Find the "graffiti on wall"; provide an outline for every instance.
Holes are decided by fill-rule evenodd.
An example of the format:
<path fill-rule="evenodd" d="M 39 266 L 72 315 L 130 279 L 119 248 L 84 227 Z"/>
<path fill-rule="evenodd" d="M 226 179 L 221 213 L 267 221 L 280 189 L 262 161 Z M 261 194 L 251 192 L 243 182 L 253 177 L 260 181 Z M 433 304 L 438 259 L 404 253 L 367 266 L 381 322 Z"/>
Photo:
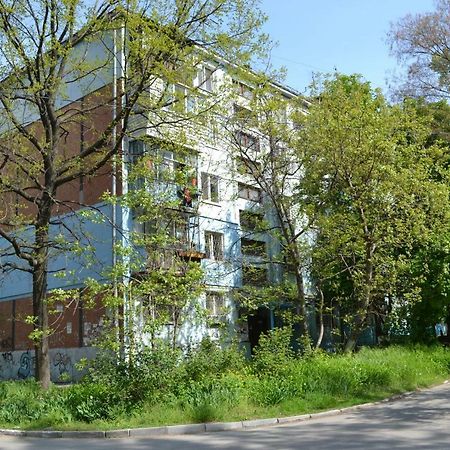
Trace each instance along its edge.
<path fill-rule="evenodd" d="M 85 371 L 78 368 L 77 363 L 80 359 L 85 358 L 90 359 L 96 356 L 96 349 L 92 348 L 86 348 L 64 349 L 50 349 L 50 363 L 51 379 L 55 382 L 79 380 Z M 34 376 L 36 368 L 36 361 L 34 355 L 34 351 L 30 349 L 26 351 L 16 351 L 0 352 L 0 380 L 17 379 L 26 379 Z"/>
<path fill-rule="evenodd" d="M 13 367 L 14 363 L 13 353 L 9 351 L 1 353 L 0 362 L 0 379 L 4 378 L 4 374 L 10 373 Z"/>
<path fill-rule="evenodd" d="M 17 375 L 19 379 L 25 379 L 29 377 L 34 375 L 35 367 L 35 357 L 30 355 L 30 351 L 29 350 L 21 354 Z"/>
<path fill-rule="evenodd" d="M 2 355 L 2 359 L 4 363 L 9 364 L 13 364 L 13 355 L 11 351 L 7 352 L 3 352 Z"/>
<path fill-rule="evenodd" d="M 53 360 L 53 364 L 59 374 L 60 377 L 65 374 L 67 374 L 71 373 L 72 366 L 72 362 L 70 357 L 67 353 L 61 352 L 57 352 L 54 356 Z"/>

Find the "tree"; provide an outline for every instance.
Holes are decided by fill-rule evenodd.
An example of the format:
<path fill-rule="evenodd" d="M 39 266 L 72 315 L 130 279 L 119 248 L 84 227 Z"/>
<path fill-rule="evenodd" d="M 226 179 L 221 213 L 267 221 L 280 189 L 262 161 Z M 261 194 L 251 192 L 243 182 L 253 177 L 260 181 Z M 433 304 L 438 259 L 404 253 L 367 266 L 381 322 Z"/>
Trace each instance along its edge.
<path fill-rule="evenodd" d="M 448 280 L 449 260 L 448 256 L 449 250 L 449 223 L 444 221 L 439 226 L 431 231 L 425 242 L 417 243 L 411 256 L 411 262 L 407 270 L 403 275 L 398 290 L 398 297 L 401 298 L 401 292 L 408 292 L 408 286 L 414 286 L 417 291 L 416 302 L 403 302 L 402 308 L 398 308 L 389 320 L 395 330 L 396 326 L 402 334 L 408 333 L 411 338 L 416 341 L 430 341 L 434 336 L 434 325 L 442 320 L 449 322 Z M 431 129 L 426 145 L 442 148 L 430 174 L 434 181 L 448 184 L 448 163 L 449 129 L 449 121 L 450 107 L 444 99 L 437 102 L 427 102 L 422 98 L 410 100 L 411 106 L 415 107 L 419 116 L 430 121 Z M 396 320 L 400 323 L 395 324 Z"/>
<path fill-rule="evenodd" d="M 434 325 L 443 321 L 448 324 L 450 320 L 449 285 L 448 274 L 450 261 L 449 254 L 449 231 L 448 224 L 443 223 L 441 229 L 437 230 L 427 241 L 426 245 L 419 246 L 414 253 L 410 267 L 404 278 L 404 284 L 413 283 L 418 287 L 419 291 L 415 302 L 403 302 L 403 313 L 400 317 L 406 326 L 406 331 L 413 341 L 424 342 L 431 342 L 435 337 Z"/>
<path fill-rule="evenodd" d="M 133 217 L 133 230 L 121 229 L 127 236 L 126 242 L 117 244 L 117 251 L 121 256 L 120 261 L 112 268 L 107 268 L 107 277 L 112 282 L 108 284 L 89 279 L 90 297 L 100 295 L 109 306 L 120 313 L 113 319 L 120 329 L 119 337 L 115 331 L 112 336 L 105 333 L 103 343 L 110 350 L 119 348 L 131 363 L 135 353 L 141 351 L 144 345 L 155 347 L 157 342 L 162 339 L 168 340 L 173 349 L 180 345 L 179 336 L 182 326 L 189 320 L 193 325 L 205 317 L 198 305 L 198 298 L 204 289 L 204 275 L 199 263 L 204 254 L 200 251 L 197 225 L 198 217 L 198 193 L 196 187 L 196 176 L 197 156 L 195 150 L 170 142 L 163 142 L 152 137 L 144 135 L 130 145 L 131 160 L 129 165 L 127 178 L 129 189 L 120 196 L 106 195 L 107 200 L 129 210 Z M 176 162 L 172 164 L 166 159 L 169 152 Z"/>
<path fill-rule="evenodd" d="M 450 94 L 450 4 L 449 0 L 436 0 L 436 10 L 428 13 L 413 15 L 409 14 L 393 25 L 388 37 L 391 45 L 392 52 L 408 69 L 406 81 L 400 88 L 401 96 L 419 96 L 448 99 Z"/>
<path fill-rule="evenodd" d="M 302 136 L 304 144 L 303 148 L 304 174 L 299 193 L 305 204 L 305 211 L 311 208 L 316 216 L 315 222 L 316 238 L 314 255 L 316 274 L 326 291 L 336 293 L 342 311 L 346 313 L 350 330 L 345 343 L 345 350 L 350 351 L 355 347 L 358 336 L 366 325 L 369 314 L 383 311 L 386 298 L 395 296 L 396 280 L 410 261 L 415 243 L 426 243 L 432 229 L 436 229 L 448 220 L 448 188 L 445 182 L 434 180 L 431 173 L 438 169 L 442 148 L 426 146 L 429 130 L 426 124 L 418 119 L 415 109 L 408 102 L 395 106 L 388 105 L 380 92 L 372 89 L 369 84 L 354 76 L 336 76 L 326 78 L 315 94 L 317 101 L 313 103 L 303 123 Z M 318 203 L 322 205 L 320 212 L 315 208 Z"/>
<path fill-rule="evenodd" d="M 450 106 L 444 99 L 436 102 L 428 102 L 423 98 L 417 98 L 419 99 L 410 100 L 415 106 L 419 115 L 431 120 L 431 133 L 429 137 L 429 144 L 437 143 L 441 142 L 448 145 L 450 142 Z"/>
<path fill-rule="evenodd" d="M 85 204 L 82 199 L 63 194 L 75 180 L 85 181 L 99 174 L 101 169 L 114 170 L 114 156 L 121 153 L 125 136 L 143 127 L 164 135 L 168 125 L 180 124 L 180 119 L 173 123 L 164 112 L 166 107 L 180 102 L 179 98 L 167 95 L 172 84 L 183 74 L 192 73 L 203 49 L 240 64 L 248 63 L 261 46 L 262 39 L 257 30 L 263 19 L 255 0 L 172 1 L 104 3 L 92 6 L 75 0 L 67 2 L 53 1 L 36 2 L 22 1 L 0 1 L 0 72 L 3 80 L 0 91 L 0 104 L 2 108 L 2 140 L 0 144 L 0 190 L 3 202 L 0 227 L 2 271 L 21 270 L 32 275 L 33 321 L 36 353 L 36 375 L 45 389 L 50 379 L 48 338 L 51 331 L 48 318 L 47 287 L 50 260 L 58 250 L 67 252 L 71 248 L 51 231 L 55 227 L 66 228 L 67 224 L 57 217 L 63 212 L 74 210 Z M 81 147 L 72 152 L 71 140 L 77 141 L 81 131 Z M 141 116 L 146 124 L 133 119 L 134 115 Z"/>
<path fill-rule="evenodd" d="M 249 265 L 244 259 L 249 255 L 265 255 L 259 263 L 273 265 L 272 286 L 264 289 L 261 280 L 257 280 L 254 287 L 245 286 L 240 296 L 246 306 L 252 305 L 253 309 L 262 304 L 276 305 L 291 304 L 295 310 L 293 322 L 299 325 L 303 349 L 308 350 L 311 346 L 311 332 L 309 322 L 311 314 L 308 305 L 308 290 L 304 283 L 308 276 L 308 234 L 311 224 L 304 215 L 300 205 L 300 199 L 295 193 L 302 176 L 302 161 L 294 151 L 299 146 L 292 120 L 293 116 L 304 114 L 306 102 L 294 93 L 284 90 L 274 82 L 277 76 L 242 72 L 239 76 L 241 96 L 234 99 L 233 116 L 225 124 L 224 137 L 231 154 L 231 162 L 236 168 L 236 175 L 243 189 L 249 189 L 261 197 L 254 202 L 254 207 L 247 212 L 253 220 L 253 226 L 246 230 L 241 218 L 243 266 L 247 273 L 254 269 L 257 276 L 257 264 Z M 261 253 L 261 237 L 269 241 L 263 243 L 267 248 Z"/>

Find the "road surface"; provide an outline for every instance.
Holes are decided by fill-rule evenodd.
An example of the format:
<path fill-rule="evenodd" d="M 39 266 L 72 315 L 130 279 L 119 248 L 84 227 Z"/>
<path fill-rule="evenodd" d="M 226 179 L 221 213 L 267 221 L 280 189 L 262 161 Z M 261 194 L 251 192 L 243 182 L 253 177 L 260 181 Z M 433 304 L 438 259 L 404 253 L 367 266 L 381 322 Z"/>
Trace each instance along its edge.
<path fill-rule="evenodd" d="M 298 449 L 325 450 L 384 449 L 431 449 L 450 450 L 450 382 L 429 390 L 412 394 L 406 398 L 330 417 L 324 417 L 304 422 L 262 428 L 245 431 L 236 431 L 134 439 L 52 439 L 9 437 L 0 437 L 0 450 L 73 450 L 77 449 L 110 450 L 173 450 L 242 449 L 246 450 L 263 449 L 289 450 Z"/>

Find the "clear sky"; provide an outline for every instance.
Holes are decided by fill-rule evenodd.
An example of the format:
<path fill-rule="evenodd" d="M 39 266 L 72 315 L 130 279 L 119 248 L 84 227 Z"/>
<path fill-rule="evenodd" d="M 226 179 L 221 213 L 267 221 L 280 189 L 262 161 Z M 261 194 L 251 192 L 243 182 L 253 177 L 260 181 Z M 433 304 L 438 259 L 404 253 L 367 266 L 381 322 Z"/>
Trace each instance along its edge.
<path fill-rule="evenodd" d="M 400 73 L 394 57 L 389 57 L 389 46 L 385 39 L 391 23 L 409 13 L 427 12 L 434 9 L 434 0 L 262 0 L 262 8 L 269 18 L 264 30 L 279 44 L 272 52 L 272 64 L 277 67 L 284 66 L 288 69 L 287 84 L 301 92 L 309 85 L 313 72 L 331 72 L 335 69 L 346 74 L 359 73 L 374 85 L 385 89 L 387 80 L 393 71 Z"/>

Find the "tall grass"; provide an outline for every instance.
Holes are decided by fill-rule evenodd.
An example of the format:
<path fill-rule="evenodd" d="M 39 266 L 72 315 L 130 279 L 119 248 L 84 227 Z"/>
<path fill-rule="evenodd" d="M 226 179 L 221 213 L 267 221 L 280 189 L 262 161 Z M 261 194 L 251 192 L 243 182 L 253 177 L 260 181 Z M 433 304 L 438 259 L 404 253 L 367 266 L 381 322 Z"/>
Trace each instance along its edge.
<path fill-rule="evenodd" d="M 192 351 L 186 356 L 170 354 L 169 357 L 145 355 L 135 360 L 132 367 L 105 361 L 80 384 L 64 389 L 55 387 L 44 393 L 35 382 L 0 382 L 0 427 L 79 429 L 151 426 L 155 425 L 223 420 L 237 420 L 278 415 L 298 414 L 382 398 L 388 395 L 437 383 L 448 377 L 450 370 L 450 350 L 438 347 L 392 347 L 384 349 L 364 349 L 352 355 L 332 355 L 321 352 L 301 357 L 289 350 L 289 340 L 284 330 L 278 330 L 263 339 L 251 362 L 246 361 L 236 349 L 222 349 L 209 342 Z"/>

